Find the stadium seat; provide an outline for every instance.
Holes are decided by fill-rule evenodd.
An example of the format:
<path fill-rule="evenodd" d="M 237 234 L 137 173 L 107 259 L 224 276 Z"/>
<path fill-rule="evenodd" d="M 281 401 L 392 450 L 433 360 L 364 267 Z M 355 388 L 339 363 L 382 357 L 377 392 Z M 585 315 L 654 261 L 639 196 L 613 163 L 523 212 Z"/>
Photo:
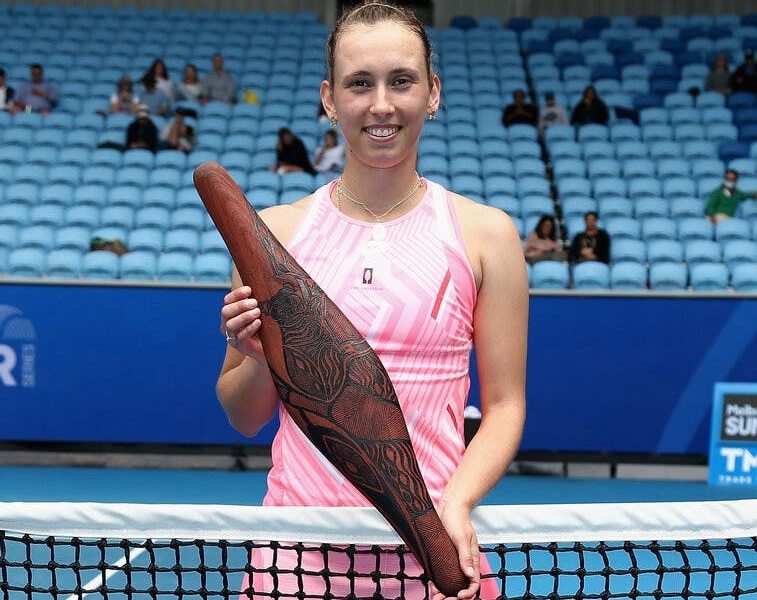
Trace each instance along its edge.
<path fill-rule="evenodd" d="M 142 191 L 131 186 L 117 186 L 112 188 L 108 192 L 108 199 L 107 201 L 108 207 L 120 206 L 129 208 L 133 210 L 140 207 L 142 200 Z"/>
<path fill-rule="evenodd" d="M 748 263 L 757 263 L 757 243 L 749 240 L 734 240 L 723 244 L 723 259 L 727 266 L 731 269 L 737 264 Z"/>
<path fill-rule="evenodd" d="M 720 263 L 715 263 L 711 264 L 696 264 L 690 267 L 690 279 L 693 290 L 699 292 L 713 292 L 726 291 L 728 284 L 729 274 L 726 266 Z"/>
<path fill-rule="evenodd" d="M 668 263 L 659 263 L 650 265 L 649 274 L 650 288 L 659 291 L 682 291 L 686 289 L 688 276 L 686 266 L 682 264 Z"/>
<path fill-rule="evenodd" d="M 197 230 L 191 229 L 173 229 L 166 232 L 163 241 L 163 250 L 166 252 L 184 252 L 190 254 L 194 254 L 198 251 L 199 245 L 199 235 Z"/>
<path fill-rule="evenodd" d="M 733 287 L 736 292 L 745 293 L 752 293 L 757 292 L 757 264 L 753 263 L 745 263 L 733 266 L 731 281 Z"/>
<path fill-rule="evenodd" d="M 612 240 L 629 239 L 640 239 L 641 231 L 640 223 L 634 219 L 624 218 L 613 218 L 608 221 L 606 225 L 606 229 Z"/>
<path fill-rule="evenodd" d="M 710 222 L 701 217 L 697 218 L 689 218 L 681 220 L 678 226 L 679 238 L 682 242 L 686 242 L 694 240 L 712 240 L 714 236 L 714 227 Z"/>
<path fill-rule="evenodd" d="M 193 265 L 193 278 L 199 282 L 226 282 L 230 279 L 231 265 L 228 257 L 217 253 L 199 254 L 195 257 Z"/>
<path fill-rule="evenodd" d="M 563 263 L 555 261 L 540 261 L 533 265 L 532 272 L 532 287 L 536 289 L 567 289 L 569 281 L 569 271 L 567 266 Z"/>
<path fill-rule="evenodd" d="M 192 259 L 190 255 L 182 252 L 175 252 L 161 254 L 158 260 L 157 275 L 160 280 L 167 281 L 190 281 L 192 274 Z"/>
<path fill-rule="evenodd" d="M 677 239 L 677 230 L 675 222 L 671 219 L 655 217 L 645 219 L 642 223 L 642 239 L 648 242 L 659 240 L 673 240 Z"/>
<path fill-rule="evenodd" d="M 17 277 L 40 277 L 44 274 L 46 257 L 46 252 L 38 248 L 21 248 L 12 251 L 8 254 L 7 261 L 7 271 L 9 275 Z"/>
<path fill-rule="evenodd" d="M 75 279 L 79 277 L 82 261 L 82 252 L 75 249 L 68 248 L 66 249 L 58 249 L 52 250 L 47 254 L 46 263 L 46 275 L 51 278 L 70 279 Z"/>
<path fill-rule="evenodd" d="M 748 222 L 744 220 L 736 218 L 722 220 L 715 225 L 715 239 L 721 242 L 726 242 L 736 240 L 749 240 L 751 236 L 750 228 Z"/>
<path fill-rule="evenodd" d="M 720 263 L 722 256 L 722 250 L 719 243 L 709 240 L 694 240 L 685 243 L 685 253 L 686 261 L 691 265 L 701 263 Z"/>
<path fill-rule="evenodd" d="M 684 260 L 684 247 L 680 242 L 672 240 L 658 240 L 650 242 L 647 246 L 647 255 L 650 264 L 664 263 L 668 262 L 675 263 L 682 263 Z"/>
<path fill-rule="evenodd" d="M 119 272 L 119 258 L 116 254 L 106 251 L 92 251 L 86 253 L 83 258 L 81 268 L 81 275 L 88 279 L 114 279 L 118 278 Z"/>
<path fill-rule="evenodd" d="M 130 251 L 136 251 L 149 252 L 156 255 L 162 251 L 163 247 L 163 230 L 153 227 L 141 227 L 131 231 L 128 236 L 127 245 Z"/>
<path fill-rule="evenodd" d="M 167 230 L 170 220 L 170 214 L 168 209 L 155 207 L 146 207 L 137 211 L 135 218 L 135 226 L 137 229 L 148 228 L 154 228 L 160 230 Z"/>
<path fill-rule="evenodd" d="M 155 254 L 147 251 L 132 250 L 120 257 L 120 273 L 121 279 L 128 280 L 154 280 L 157 270 L 157 260 Z"/>
<path fill-rule="evenodd" d="M 612 241 L 611 248 L 611 256 L 614 263 L 632 262 L 642 264 L 646 262 L 647 258 L 647 247 L 645 242 L 639 240 L 625 239 Z"/>
<path fill-rule="evenodd" d="M 660 198 L 649 197 L 645 197 L 636 201 L 634 204 L 635 217 L 643 221 L 643 220 L 651 218 L 667 218 L 669 215 L 669 207 L 668 202 Z"/>
<path fill-rule="evenodd" d="M 65 226 L 57 229 L 54 247 L 57 249 L 68 249 L 75 250 L 82 253 L 89 249 L 91 241 L 91 231 L 90 227 L 76 226 Z"/>
<path fill-rule="evenodd" d="M 18 240 L 17 244 L 19 248 L 39 248 L 45 250 L 52 249 L 54 242 L 55 231 L 54 227 L 46 225 L 32 225 L 21 229 L 18 236 Z"/>
<path fill-rule="evenodd" d="M 646 289 L 647 283 L 647 275 L 646 268 L 641 264 L 633 262 L 625 262 L 613 265 L 611 270 L 610 279 L 610 287 L 615 290 L 622 291 L 630 291 Z"/>
<path fill-rule="evenodd" d="M 573 266 L 573 287 L 578 290 L 588 290 L 605 289 L 609 288 L 610 282 L 610 268 L 606 264 L 596 261 L 587 261 Z"/>

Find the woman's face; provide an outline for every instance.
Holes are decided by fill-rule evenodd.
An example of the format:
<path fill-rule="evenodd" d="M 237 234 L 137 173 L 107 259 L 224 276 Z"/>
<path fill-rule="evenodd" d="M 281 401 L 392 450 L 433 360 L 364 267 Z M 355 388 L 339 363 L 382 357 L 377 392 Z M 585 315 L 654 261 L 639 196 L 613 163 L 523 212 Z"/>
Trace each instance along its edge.
<path fill-rule="evenodd" d="M 165 76 L 166 68 L 165 70 L 165 65 L 161 62 L 156 62 L 154 72 L 156 78 L 164 78 Z"/>
<path fill-rule="evenodd" d="M 195 68 L 190 66 L 186 66 L 184 72 L 184 79 L 189 82 L 192 82 L 196 81 L 197 73 Z"/>
<path fill-rule="evenodd" d="M 550 237 L 554 228 L 553 224 L 551 220 L 545 220 L 540 227 L 540 231 L 543 237 Z"/>
<path fill-rule="evenodd" d="M 355 25 L 345 30 L 340 37 L 335 49 L 333 84 L 324 80 L 321 89 L 321 96 L 328 113 L 338 117 L 348 151 L 352 158 L 374 168 L 391 168 L 408 159 L 414 160 L 423 124 L 428 114 L 436 110 L 439 104 L 440 84 L 438 77 L 434 75 L 431 85 L 425 63 L 423 44 L 418 35 L 402 25 L 390 22 L 383 22 L 372 25 Z"/>

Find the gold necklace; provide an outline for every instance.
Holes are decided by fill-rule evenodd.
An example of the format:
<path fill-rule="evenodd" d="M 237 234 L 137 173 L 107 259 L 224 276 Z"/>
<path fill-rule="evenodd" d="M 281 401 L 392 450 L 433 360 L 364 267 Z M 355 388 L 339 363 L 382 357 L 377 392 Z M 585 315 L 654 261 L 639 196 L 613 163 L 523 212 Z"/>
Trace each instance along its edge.
<path fill-rule="evenodd" d="M 374 240 L 381 241 L 386 238 L 386 229 L 382 222 L 385 217 L 413 196 L 422 185 L 422 181 L 416 173 L 416 182 L 410 192 L 396 202 L 387 210 L 380 214 L 376 213 L 364 203 L 361 201 L 346 187 L 341 179 L 337 185 L 336 191 L 337 209 L 341 212 L 341 201 L 342 193 L 350 201 L 364 209 L 376 222 L 372 231 Z"/>

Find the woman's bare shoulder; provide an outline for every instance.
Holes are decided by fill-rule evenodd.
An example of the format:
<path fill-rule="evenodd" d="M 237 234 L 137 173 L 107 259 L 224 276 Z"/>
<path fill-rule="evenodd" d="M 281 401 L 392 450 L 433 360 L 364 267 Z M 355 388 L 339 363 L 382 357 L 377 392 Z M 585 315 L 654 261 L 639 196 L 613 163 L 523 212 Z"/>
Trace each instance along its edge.
<path fill-rule="evenodd" d="M 312 194 L 292 203 L 278 205 L 264 209 L 259 214 L 261 218 L 281 244 L 285 245 L 289 242 L 312 199 Z"/>

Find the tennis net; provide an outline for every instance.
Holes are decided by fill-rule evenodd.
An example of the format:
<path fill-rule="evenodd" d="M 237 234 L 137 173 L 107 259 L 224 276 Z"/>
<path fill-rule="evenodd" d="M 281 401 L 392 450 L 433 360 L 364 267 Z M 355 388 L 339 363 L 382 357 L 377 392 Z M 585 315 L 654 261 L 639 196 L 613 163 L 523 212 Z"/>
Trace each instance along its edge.
<path fill-rule="evenodd" d="M 412 556 L 400 544 L 399 538 L 375 510 L 360 508 L 329 508 L 61 503 L 0 503 L 0 597 L 5 599 L 80 598 L 327 598 L 430 598 L 427 585 Z M 473 518 L 482 552 L 482 598 L 521 598 L 533 600 L 644 598 L 757 599 L 757 499 L 725 502 L 507 506 L 485 506 L 475 509 Z"/>

